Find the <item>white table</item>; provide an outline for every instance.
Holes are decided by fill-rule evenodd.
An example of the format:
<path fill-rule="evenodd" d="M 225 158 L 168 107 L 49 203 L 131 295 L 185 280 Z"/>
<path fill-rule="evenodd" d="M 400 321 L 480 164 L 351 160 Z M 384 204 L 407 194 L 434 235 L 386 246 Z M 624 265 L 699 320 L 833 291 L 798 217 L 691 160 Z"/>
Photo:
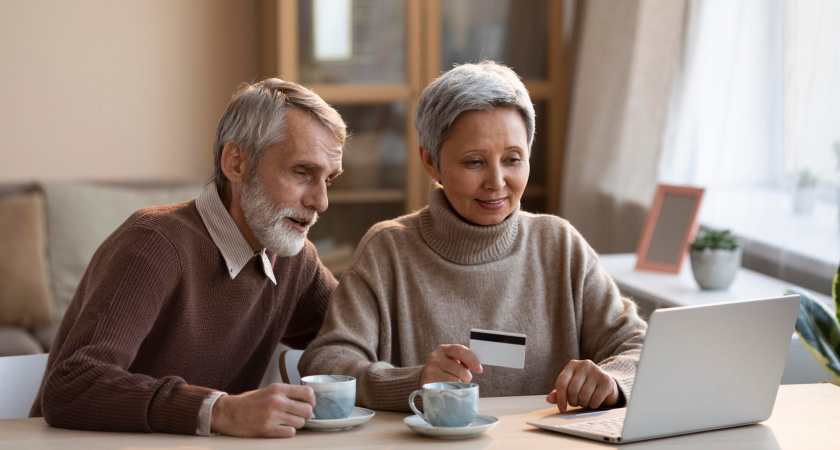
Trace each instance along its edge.
<path fill-rule="evenodd" d="M 703 305 L 749 299 L 773 297 L 782 295 L 787 288 L 799 286 L 746 269 L 741 268 L 732 285 L 727 290 L 701 290 L 692 275 L 689 261 L 685 261 L 679 274 L 671 274 L 649 271 L 635 270 L 636 254 L 600 254 L 600 262 L 624 294 L 636 300 L 643 315 L 648 316 L 654 309 L 666 307 Z M 794 334 L 786 363 L 785 370 L 782 380 L 782 384 L 807 383 L 832 380 L 831 376 L 816 361 L 804 346 L 796 334 Z M 833 300 L 829 296 L 808 291 L 831 308 L 832 312 L 836 310 Z"/>
<path fill-rule="evenodd" d="M 375 417 L 365 424 L 344 432 L 321 432 L 302 430 L 293 439 L 248 439 L 219 436 L 209 437 L 155 434 L 80 431 L 54 428 L 47 425 L 42 418 L 0 420 L 0 448 L 21 450 L 36 449 L 145 449 L 149 450 L 226 449 L 343 449 L 350 448 L 373 449 L 472 449 L 479 450 L 502 449 L 637 449 L 715 449 L 726 448 L 779 450 L 784 449 L 821 449 L 838 448 L 838 425 L 840 421 L 840 389 L 835 385 L 781 385 L 771 418 L 759 424 L 632 443 L 616 446 L 546 431 L 527 425 L 526 421 L 539 419 L 557 413 L 557 408 L 545 402 L 545 396 L 480 398 L 479 413 L 497 416 L 501 420 L 496 427 L 479 436 L 463 440 L 441 440 L 421 436 L 408 429 L 403 423 L 406 413 L 377 411 Z"/>

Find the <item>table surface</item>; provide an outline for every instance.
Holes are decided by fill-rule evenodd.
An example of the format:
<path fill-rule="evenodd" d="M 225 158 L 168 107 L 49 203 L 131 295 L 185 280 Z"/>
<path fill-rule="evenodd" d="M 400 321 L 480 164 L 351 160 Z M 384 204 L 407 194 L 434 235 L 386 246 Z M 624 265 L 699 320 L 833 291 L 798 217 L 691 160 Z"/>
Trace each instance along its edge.
<path fill-rule="evenodd" d="M 525 422 L 557 413 L 555 407 L 546 403 L 543 396 L 512 397 L 481 398 L 479 412 L 499 417 L 501 423 L 482 435 L 464 440 L 443 440 L 422 436 L 405 427 L 403 420 L 409 414 L 379 411 L 373 419 L 348 431 L 333 432 L 301 431 L 292 439 L 249 439 L 220 436 L 207 437 L 157 434 L 95 432 L 50 428 L 41 418 L 0 420 L 0 447 L 12 449 L 68 449 L 72 448 L 99 449 L 234 449 L 389 448 L 456 448 L 460 449 L 559 448 L 607 448 L 612 445 L 537 429 Z M 622 449 L 640 448 L 697 449 L 732 447 L 755 449 L 823 449 L 840 448 L 840 388 L 832 384 L 781 385 L 773 413 L 769 420 L 759 424 L 620 445 Z"/>
<path fill-rule="evenodd" d="M 733 283 L 727 290 L 701 290 L 693 278 L 689 261 L 685 261 L 679 274 L 674 274 L 635 269 L 636 254 L 605 254 L 599 256 L 601 264 L 624 292 L 632 296 L 636 295 L 655 300 L 662 307 L 704 305 L 750 299 L 774 297 L 783 295 L 785 289 L 798 286 L 745 268 L 740 269 Z M 825 295 L 808 291 L 834 311 L 836 308 L 831 298 Z"/>

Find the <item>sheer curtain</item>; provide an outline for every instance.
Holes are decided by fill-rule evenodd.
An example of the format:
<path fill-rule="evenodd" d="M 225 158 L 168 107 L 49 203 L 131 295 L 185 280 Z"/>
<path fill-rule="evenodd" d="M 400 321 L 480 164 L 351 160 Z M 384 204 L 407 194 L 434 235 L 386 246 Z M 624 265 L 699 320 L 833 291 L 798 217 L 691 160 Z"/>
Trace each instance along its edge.
<path fill-rule="evenodd" d="M 680 74 L 674 84 L 659 170 L 659 181 L 678 184 L 687 184 L 711 188 L 728 188 L 760 185 L 777 186 L 784 181 L 784 63 L 784 0 L 692 0 L 689 5 L 688 19 Z"/>
<path fill-rule="evenodd" d="M 829 199 L 840 184 L 840 0 L 820 0 L 798 1 L 788 0 L 786 12 L 787 18 L 786 76 L 787 116 L 786 164 L 789 171 L 807 170 L 817 179 L 823 199 Z"/>
<path fill-rule="evenodd" d="M 840 256 L 837 206 L 825 200 L 836 193 L 840 154 L 834 155 L 831 148 L 840 136 L 840 1 L 831 0 L 690 0 L 680 70 L 673 86 L 658 173 L 660 182 L 700 186 L 707 189 L 700 212 L 700 222 L 711 227 L 731 229 L 745 241 L 744 266 L 826 293 Z M 794 191 L 803 169 L 821 179 L 823 202 L 814 202 L 813 182 Z M 810 189 L 808 205 L 800 200 Z"/>

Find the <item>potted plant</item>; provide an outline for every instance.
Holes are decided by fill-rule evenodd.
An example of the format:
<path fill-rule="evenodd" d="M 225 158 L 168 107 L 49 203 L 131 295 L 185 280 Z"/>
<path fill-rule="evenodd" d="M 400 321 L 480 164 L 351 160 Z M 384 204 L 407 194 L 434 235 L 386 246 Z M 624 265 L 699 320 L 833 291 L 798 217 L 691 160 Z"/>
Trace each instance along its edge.
<path fill-rule="evenodd" d="M 698 233 L 695 239 L 690 245 L 690 256 L 692 271 L 699 286 L 703 289 L 725 289 L 732 283 L 741 265 L 742 253 L 742 243 L 731 234 L 729 230 L 717 230 L 705 228 Z"/>
<path fill-rule="evenodd" d="M 785 294 L 799 294 L 801 298 L 801 304 L 795 326 L 796 332 L 805 346 L 817 360 L 835 379 L 834 383 L 840 385 L 840 266 L 835 275 L 832 286 L 832 297 L 838 312 L 836 315 L 825 305 L 807 292 L 799 289 L 787 289 Z"/>

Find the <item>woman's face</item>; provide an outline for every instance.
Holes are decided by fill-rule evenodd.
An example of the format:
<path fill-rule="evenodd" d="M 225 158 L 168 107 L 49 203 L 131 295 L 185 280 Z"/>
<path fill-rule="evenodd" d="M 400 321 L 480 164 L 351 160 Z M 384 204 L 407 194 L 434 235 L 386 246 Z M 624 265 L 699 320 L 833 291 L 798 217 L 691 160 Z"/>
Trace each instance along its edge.
<path fill-rule="evenodd" d="M 511 108 L 498 108 L 492 111 L 474 111 L 464 114 L 456 120 L 441 146 L 439 167 L 435 167 L 430 154 L 420 149 L 421 157 L 425 168 L 432 177 L 443 185 L 446 198 L 461 218 L 478 225 L 491 225 L 500 223 L 517 207 L 528 180 L 530 169 L 528 157 L 528 140 L 524 122 L 519 112 Z"/>

